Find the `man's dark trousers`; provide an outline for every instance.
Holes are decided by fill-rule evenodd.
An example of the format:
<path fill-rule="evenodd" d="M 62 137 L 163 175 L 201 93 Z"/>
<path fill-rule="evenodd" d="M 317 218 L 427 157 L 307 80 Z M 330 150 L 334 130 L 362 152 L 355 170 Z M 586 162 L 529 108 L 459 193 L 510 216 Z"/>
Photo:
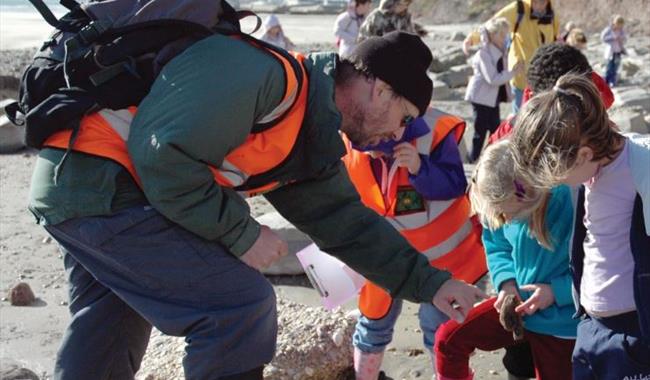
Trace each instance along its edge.
<path fill-rule="evenodd" d="M 276 300 L 272 287 L 260 272 L 249 267 L 218 244 L 201 238 L 171 222 L 149 206 L 140 206 L 124 210 L 110 217 L 89 217 L 70 220 L 45 228 L 60 244 L 70 287 L 70 308 L 72 319 L 64 336 L 55 366 L 55 379 L 132 379 L 145 352 L 152 324 L 166 335 L 184 336 L 187 344 L 183 362 L 186 379 L 216 379 L 253 371 L 271 360 L 274 354 L 277 330 Z"/>

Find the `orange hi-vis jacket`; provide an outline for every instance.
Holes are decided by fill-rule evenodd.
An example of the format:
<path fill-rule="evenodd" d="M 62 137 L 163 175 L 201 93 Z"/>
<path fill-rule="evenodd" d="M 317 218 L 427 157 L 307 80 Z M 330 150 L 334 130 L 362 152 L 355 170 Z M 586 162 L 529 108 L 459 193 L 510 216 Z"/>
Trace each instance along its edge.
<path fill-rule="evenodd" d="M 415 190 L 409 182 L 407 168 L 399 168 L 395 165 L 388 171 L 387 188 L 383 191 L 372 170 L 369 154 L 351 148 L 351 144 L 346 140 L 348 152 L 343 159 L 351 179 L 365 205 L 386 218 L 416 249 L 429 258 L 431 265 L 451 272 L 453 277 L 471 283 L 478 281 L 487 271 L 484 251 L 481 241 L 481 226 L 474 218 L 470 217 L 470 204 L 467 195 L 445 201 L 435 200 L 423 200 L 423 207 L 414 210 L 398 206 L 398 200 L 409 202 L 409 197 L 400 197 L 399 193 Z M 449 133 L 453 133 L 457 141 L 461 140 L 465 127 L 464 121 L 458 118 L 430 108 L 424 117 L 430 128 L 430 132 L 412 141 L 420 154 L 428 156 Z M 359 301 L 359 307 L 364 316 L 371 319 L 380 319 L 388 313 L 392 300 L 387 291 L 368 281 L 361 290 Z"/>
<path fill-rule="evenodd" d="M 269 113 L 258 120 L 243 144 L 230 151 L 219 167 L 209 166 L 216 182 L 221 186 L 233 188 L 245 197 L 273 190 L 283 184 L 271 180 L 264 182 L 265 174 L 285 163 L 291 154 L 300 132 L 307 106 L 308 78 L 303 63 L 305 57 L 297 53 L 285 53 L 260 45 L 254 45 L 260 49 L 264 49 L 281 63 L 285 70 L 286 83 L 284 96 L 279 105 Z M 127 144 L 131 122 L 136 112 L 136 106 L 127 109 L 117 110 L 104 109 L 82 118 L 78 132 L 71 149 L 75 151 L 110 159 L 122 165 L 133 177 L 140 186 L 141 184 L 133 163 L 128 153 Z M 72 134 L 72 130 L 64 130 L 54 134 L 47 139 L 44 146 L 69 150 Z M 252 187 L 246 183 L 253 177 L 258 186 Z M 291 54 L 295 60 L 293 65 L 287 54 Z"/>

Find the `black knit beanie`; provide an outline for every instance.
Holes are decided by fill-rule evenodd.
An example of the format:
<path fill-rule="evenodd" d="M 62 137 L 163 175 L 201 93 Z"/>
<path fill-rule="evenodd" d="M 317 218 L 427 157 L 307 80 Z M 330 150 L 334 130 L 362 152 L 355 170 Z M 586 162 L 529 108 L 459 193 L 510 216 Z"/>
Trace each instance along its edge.
<path fill-rule="evenodd" d="M 367 39 L 358 44 L 348 58 L 356 67 L 364 70 L 373 76 L 382 80 L 391 86 L 397 94 L 407 99 L 417 107 L 421 116 L 425 113 L 431 99 L 433 86 L 427 72 L 432 60 L 432 55 L 429 49 L 417 35 L 399 31 L 394 31 L 379 37 L 375 36 Z"/>

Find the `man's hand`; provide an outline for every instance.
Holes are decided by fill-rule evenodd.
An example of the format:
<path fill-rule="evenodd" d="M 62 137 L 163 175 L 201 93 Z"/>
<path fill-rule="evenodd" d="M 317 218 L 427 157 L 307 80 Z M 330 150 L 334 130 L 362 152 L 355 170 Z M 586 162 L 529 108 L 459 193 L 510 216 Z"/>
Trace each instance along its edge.
<path fill-rule="evenodd" d="M 416 147 L 406 141 L 395 146 L 393 150 L 393 156 L 397 165 L 400 167 L 404 167 L 408 170 L 411 175 L 415 175 L 418 173 L 421 166 L 421 159 Z"/>
<path fill-rule="evenodd" d="M 259 237 L 251 247 L 241 256 L 241 260 L 252 268 L 259 270 L 269 267 L 274 262 L 280 258 L 288 254 L 288 244 L 284 241 L 267 226 L 262 225 L 261 228 Z"/>
<path fill-rule="evenodd" d="M 529 298 L 515 309 L 516 312 L 530 315 L 534 314 L 538 310 L 542 310 L 550 306 L 555 302 L 555 298 L 551 286 L 547 284 L 538 283 L 540 284 L 531 284 L 520 286 L 520 290 L 529 291 L 534 293 Z"/>
<path fill-rule="evenodd" d="M 513 294 L 521 303 L 521 297 L 517 289 L 517 286 L 515 280 L 509 280 L 501 283 L 501 289 L 498 294 L 497 299 L 494 304 L 494 307 L 499 313 L 506 295 Z"/>
<path fill-rule="evenodd" d="M 445 282 L 438 290 L 433 299 L 433 303 L 438 309 L 457 322 L 462 323 L 476 302 L 487 298 L 486 294 L 476 287 L 455 279 L 450 279 Z"/>

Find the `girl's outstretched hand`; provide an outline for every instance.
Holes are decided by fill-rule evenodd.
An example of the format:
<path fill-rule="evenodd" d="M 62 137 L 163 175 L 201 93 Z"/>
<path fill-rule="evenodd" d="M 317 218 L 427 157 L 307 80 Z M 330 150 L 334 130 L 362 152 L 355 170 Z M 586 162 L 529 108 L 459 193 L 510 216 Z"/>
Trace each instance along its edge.
<path fill-rule="evenodd" d="M 523 285 L 519 287 L 520 290 L 532 292 L 532 295 L 524 302 L 515 309 L 516 312 L 530 315 L 534 314 L 538 310 L 542 310 L 550 306 L 555 302 L 555 298 L 551 286 L 547 284 L 538 283 L 540 284 L 531 284 Z"/>

